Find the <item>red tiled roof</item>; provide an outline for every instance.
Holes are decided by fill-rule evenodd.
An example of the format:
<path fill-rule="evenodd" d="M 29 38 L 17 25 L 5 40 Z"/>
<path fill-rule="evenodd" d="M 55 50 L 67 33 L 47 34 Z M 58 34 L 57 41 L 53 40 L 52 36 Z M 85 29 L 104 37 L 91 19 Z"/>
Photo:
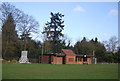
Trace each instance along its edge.
<path fill-rule="evenodd" d="M 76 55 L 72 50 L 68 49 L 62 49 L 62 53 L 63 53 L 68 56 L 75 56 Z"/>

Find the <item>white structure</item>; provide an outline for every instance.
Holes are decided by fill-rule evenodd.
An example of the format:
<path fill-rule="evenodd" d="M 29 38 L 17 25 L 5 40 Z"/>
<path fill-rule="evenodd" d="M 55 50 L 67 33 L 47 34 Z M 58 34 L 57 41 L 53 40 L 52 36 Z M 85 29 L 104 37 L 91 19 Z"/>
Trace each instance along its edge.
<path fill-rule="evenodd" d="M 95 64 L 97 64 L 97 58 L 95 58 Z"/>
<path fill-rule="evenodd" d="M 22 51 L 21 54 L 21 58 L 19 59 L 19 63 L 30 63 L 27 57 L 27 55 L 28 51 Z"/>

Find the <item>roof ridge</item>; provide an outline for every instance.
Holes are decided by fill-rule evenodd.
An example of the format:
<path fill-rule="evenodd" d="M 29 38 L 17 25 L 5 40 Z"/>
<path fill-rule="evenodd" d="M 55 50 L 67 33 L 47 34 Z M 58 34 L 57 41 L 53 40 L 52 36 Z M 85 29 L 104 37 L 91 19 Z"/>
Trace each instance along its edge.
<path fill-rule="evenodd" d="M 71 56 L 75 56 L 76 54 L 70 49 L 62 49 L 62 52 L 66 55 Z"/>

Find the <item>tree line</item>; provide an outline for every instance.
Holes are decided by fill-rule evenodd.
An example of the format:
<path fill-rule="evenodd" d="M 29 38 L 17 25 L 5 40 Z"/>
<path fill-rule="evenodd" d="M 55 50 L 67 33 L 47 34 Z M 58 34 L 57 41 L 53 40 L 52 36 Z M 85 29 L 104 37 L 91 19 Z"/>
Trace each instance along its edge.
<path fill-rule="evenodd" d="M 73 50 L 76 54 L 81 54 L 81 55 L 85 54 L 89 55 L 93 55 L 93 51 L 95 53 L 95 57 L 97 57 L 99 63 L 100 62 L 116 62 L 114 63 L 120 62 L 120 57 L 119 59 L 120 53 L 119 55 L 120 51 L 118 47 L 118 41 L 116 37 L 111 37 L 109 41 L 104 41 L 103 43 L 99 42 L 97 36 L 95 39 L 87 40 L 86 37 L 82 37 L 84 38 L 80 41 L 78 41 L 74 44 L 76 45 L 71 45 L 71 40 L 65 37 L 65 35 L 61 32 L 64 30 L 64 26 L 65 28 L 63 17 L 65 16 L 61 13 L 55 13 L 51 12 L 50 15 L 50 21 L 47 21 L 45 24 L 44 30 L 41 32 L 39 30 L 39 25 L 38 21 L 35 20 L 34 17 L 30 16 L 22 11 L 16 8 L 15 6 L 8 3 L 3 3 L 2 2 L 0 11 L 2 12 L 2 17 L 0 18 L 2 25 L 1 23 L 2 37 L 2 55 L 3 59 L 9 60 L 14 58 L 19 59 L 22 50 L 27 50 L 28 52 L 28 58 L 37 59 L 38 59 L 39 54 L 52 53 L 60 53 L 61 51 L 61 49 L 69 49 Z M 41 33 L 43 35 L 43 41 L 37 41 L 32 39 L 32 35 L 36 35 Z"/>

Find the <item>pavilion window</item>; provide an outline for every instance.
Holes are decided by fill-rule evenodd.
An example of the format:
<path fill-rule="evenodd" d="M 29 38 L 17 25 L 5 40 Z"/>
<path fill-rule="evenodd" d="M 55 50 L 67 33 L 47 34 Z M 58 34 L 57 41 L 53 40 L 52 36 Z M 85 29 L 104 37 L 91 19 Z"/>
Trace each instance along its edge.
<path fill-rule="evenodd" d="M 69 62 L 74 62 L 74 58 L 69 58 Z"/>

